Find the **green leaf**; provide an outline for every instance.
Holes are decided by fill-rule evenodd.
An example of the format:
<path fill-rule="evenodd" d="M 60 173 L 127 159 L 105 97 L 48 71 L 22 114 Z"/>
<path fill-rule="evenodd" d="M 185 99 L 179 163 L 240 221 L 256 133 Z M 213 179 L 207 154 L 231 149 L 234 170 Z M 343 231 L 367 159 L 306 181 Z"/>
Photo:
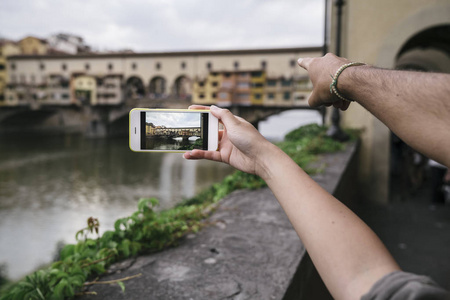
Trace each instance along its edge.
<path fill-rule="evenodd" d="M 44 296 L 38 287 L 37 289 L 36 287 L 36 291 L 37 291 L 39 296 L 42 300 L 46 300 Z"/>
<path fill-rule="evenodd" d="M 120 287 L 123 293 L 125 292 L 125 286 L 123 282 L 120 281 L 116 283 L 120 286 Z"/>

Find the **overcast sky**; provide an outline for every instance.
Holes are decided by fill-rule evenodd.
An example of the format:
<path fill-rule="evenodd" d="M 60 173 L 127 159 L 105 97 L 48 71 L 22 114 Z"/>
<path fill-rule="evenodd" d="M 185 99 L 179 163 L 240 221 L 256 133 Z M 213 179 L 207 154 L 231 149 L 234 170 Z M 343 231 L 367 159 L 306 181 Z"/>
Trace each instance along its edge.
<path fill-rule="evenodd" d="M 179 128 L 200 127 L 200 113 L 187 113 L 177 112 L 173 113 L 155 112 L 146 112 L 146 123 L 152 123 L 156 126 L 163 126 L 171 128 L 177 127 Z"/>
<path fill-rule="evenodd" d="M 171 51 L 264 48 L 319 46 L 323 44 L 324 0 L 148 0 L 0 0 L 0 37 L 18 40 L 28 35 L 44 38 L 56 33 L 70 33 L 83 37 L 88 45 L 93 46 L 95 50 L 107 50 L 132 49 L 136 51 Z"/>

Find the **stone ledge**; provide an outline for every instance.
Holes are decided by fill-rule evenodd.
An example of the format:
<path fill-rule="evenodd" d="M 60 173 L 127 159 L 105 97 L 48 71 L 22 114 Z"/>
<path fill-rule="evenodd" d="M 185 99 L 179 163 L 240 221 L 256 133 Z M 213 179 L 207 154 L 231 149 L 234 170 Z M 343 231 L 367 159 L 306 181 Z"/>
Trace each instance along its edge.
<path fill-rule="evenodd" d="M 109 272 L 100 280 L 112 280 L 142 273 L 142 276 L 125 282 L 126 290 L 124 294 L 117 284 L 112 286 L 100 285 L 90 287 L 88 291 L 96 291 L 99 295 L 78 297 L 77 299 L 168 299 L 284 299 L 301 296 L 302 290 L 307 285 L 310 272 L 312 268 L 304 247 L 273 194 L 267 187 L 256 191 L 236 191 L 222 200 L 220 206 L 210 219 L 213 224 L 194 235 L 189 236 L 181 241 L 179 246 L 155 254 L 129 259 L 111 266 Z M 336 190 L 349 162 L 355 151 L 357 145 L 351 144 L 342 152 L 322 156 L 320 161 L 325 164 L 324 172 L 314 177 L 326 190 L 333 194 Z"/>

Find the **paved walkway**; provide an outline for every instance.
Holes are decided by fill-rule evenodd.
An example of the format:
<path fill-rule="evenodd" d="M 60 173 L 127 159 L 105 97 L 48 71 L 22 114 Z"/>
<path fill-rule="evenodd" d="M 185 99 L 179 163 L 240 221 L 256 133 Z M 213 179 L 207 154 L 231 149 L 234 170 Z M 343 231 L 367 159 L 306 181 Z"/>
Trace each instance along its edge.
<path fill-rule="evenodd" d="M 406 271 L 430 276 L 443 287 L 450 291 L 450 205 L 433 206 L 430 202 L 430 184 L 426 184 L 406 201 L 394 200 L 386 206 L 363 203 L 353 209 L 380 237 L 399 264 L 402 269 Z"/>

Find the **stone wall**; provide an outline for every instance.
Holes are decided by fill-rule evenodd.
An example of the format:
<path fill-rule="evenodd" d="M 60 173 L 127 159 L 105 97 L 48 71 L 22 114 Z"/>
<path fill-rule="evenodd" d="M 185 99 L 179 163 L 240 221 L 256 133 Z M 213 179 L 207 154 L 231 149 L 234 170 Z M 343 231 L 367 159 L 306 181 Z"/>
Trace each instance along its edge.
<path fill-rule="evenodd" d="M 221 201 L 218 208 L 208 221 L 210 225 L 196 234 L 191 234 L 181 241 L 179 246 L 154 254 L 132 258 L 112 266 L 100 280 L 112 280 L 142 273 L 141 276 L 125 282 L 126 289 L 124 294 L 118 285 L 93 285 L 88 290 L 97 292 L 98 296 L 85 296 L 81 299 L 204 299 L 331 299 L 313 266 L 305 249 L 275 197 L 268 188 L 253 191 L 243 190 L 234 192 Z M 346 197 L 348 188 L 345 176 L 350 176 L 355 168 L 353 159 L 357 144 L 350 144 L 343 152 L 324 155 L 317 164 L 325 170 L 314 177 L 328 192 Z"/>

